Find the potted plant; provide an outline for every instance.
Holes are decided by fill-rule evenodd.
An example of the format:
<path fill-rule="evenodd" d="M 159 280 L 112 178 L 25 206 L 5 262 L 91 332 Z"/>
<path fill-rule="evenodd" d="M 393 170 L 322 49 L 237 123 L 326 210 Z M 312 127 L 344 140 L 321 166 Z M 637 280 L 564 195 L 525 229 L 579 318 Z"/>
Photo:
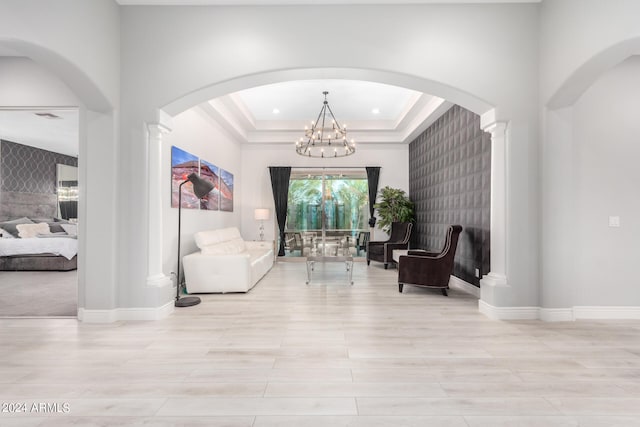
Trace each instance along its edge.
<path fill-rule="evenodd" d="M 389 234 L 392 222 L 412 222 L 415 220 L 414 205 L 403 190 L 386 186 L 380 190 L 380 202 L 374 205 L 378 212 L 380 218 L 379 223 L 382 230 Z"/>

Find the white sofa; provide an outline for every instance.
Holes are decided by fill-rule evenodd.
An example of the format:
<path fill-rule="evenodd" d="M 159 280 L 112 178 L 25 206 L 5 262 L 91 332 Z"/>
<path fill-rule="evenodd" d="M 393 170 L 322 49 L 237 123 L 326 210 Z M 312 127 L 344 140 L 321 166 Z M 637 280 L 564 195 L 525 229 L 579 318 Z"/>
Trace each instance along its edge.
<path fill-rule="evenodd" d="M 210 293 L 247 292 L 272 268 L 274 260 L 273 243 L 269 241 L 257 242 L 243 240 L 238 229 L 234 227 L 222 229 L 198 232 L 194 235 L 196 244 L 201 251 L 187 255 L 183 259 L 186 287 L 188 293 Z"/>

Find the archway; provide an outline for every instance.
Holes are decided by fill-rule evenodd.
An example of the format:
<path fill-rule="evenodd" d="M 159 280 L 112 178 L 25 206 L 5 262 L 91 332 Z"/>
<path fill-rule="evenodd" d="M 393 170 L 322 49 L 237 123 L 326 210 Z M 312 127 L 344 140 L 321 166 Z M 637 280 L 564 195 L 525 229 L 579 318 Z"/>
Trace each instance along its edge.
<path fill-rule="evenodd" d="M 491 271 L 481 284 L 486 287 L 507 286 L 506 269 L 506 163 L 507 123 L 497 120 L 494 107 L 486 101 L 466 92 L 432 80 L 416 76 L 381 70 L 349 68 L 307 68 L 301 69 L 276 70 L 257 74 L 242 76 L 229 80 L 212 84 L 185 95 L 161 107 L 157 113 L 158 123 L 148 124 L 147 142 L 148 146 L 148 199 L 149 213 L 147 235 L 149 252 L 147 274 L 147 286 L 169 286 L 172 282 L 162 271 L 162 216 L 161 188 L 163 163 L 161 154 L 162 136 L 172 130 L 171 117 L 208 100 L 241 90 L 262 85 L 294 80 L 319 79 L 339 79 L 362 80 L 398 86 L 437 96 L 462 106 L 480 115 L 482 119 L 482 128 L 492 134 L 491 235 Z"/>
<path fill-rule="evenodd" d="M 638 215 L 626 201 L 634 199 L 621 189 L 626 182 L 637 182 L 634 166 L 627 163 L 638 155 L 631 142 L 638 133 L 633 120 L 618 120 L 627 110 L 638 109 L 627 98 L 637 99 L 637 82 L 631 83 L 630 75 L 637 75 L 637 60 L 633 66 L 628 62 L 640 53 L 640 37 L 618 42 L 598 52 L 575 69 L 546 102 L 543 109 L 543 163 L 546 171 L 543 175 L 543 211 L 541 306 L 540 317 L 544 320 L 571 320 L 583 318 L 638 318 L 629 305 L 637 301 L 635 290 L 627 285 L 630 274 L 621 267 L 632 262 L 622 262 L 629 251 L 628 243 L 625 239 L 629 234 L 629 218 Z M 607 276 L 606 282 L 618 283 L 615 294 L 602 293 L 596 282 L 602 282 L 601 273 Z M 615 218 L 619 220 L 622 215 L 622 229 L 617 228 Z M 602 246 L 612 248 L 600 255 Z M 616 244 L 607 243 L 611 239 L 620 239 Z"/>
<path fill-rule="evenodd" d="M 601 51 L 594 55 L 575 70 L 550 98 L 546 103 L 547 108 L 553 110 L 573 105 L 580 96 L 605 72 L 612 67 L 620 63 L 631 56 L 640 54 L 640 37 L 622 41 Z"/>
<path fill-rule="evenodd" d="M 481 116 L 490 111 L 493 107 L 489 102 L 466 92 L 435 81 L 417 76 L 382 70 L 351 68 L 305 68 L 299 69 L 277 70 L 256 74 L 242 76 L 229 80 L 215 83 L 185 95 L 159 108 L 171 116 L 175 115 L 201 103 L 230 93 L 257 86 L 294 80 L 333 79 L 343 79 L 369 81 L 402 87 L 437 96 L 459 105 Z"/>
<path fill-rule="evenodd" d="M 107 258 L 99 259 L 105 251 L 104 244 L 100 243 L 101 235 L 105 233 L 104 227 L 96 223 L 113 217 L 105 208 L 101 199 L 87 197 L 89 192 L 100 194 L 106 174 L 99 172 L 102 167 L 96 160 L 104 157 L 104 152 L 114 146 L 115 134 L 113 111 L 114 107 L 105 95 L 83 70 L 64 56 L 42 45 L 23 40 L 6 38 L 0 40 L 0 47 L 11 55 L 29 58 L 67 86 L 78 100 L 74 105 L 49 104 L 45 107 L 71 107 L 79 109 L 79 182 L 80 180 L 78 215 L 79 220 L 78 269 L 78 318 L 82 321 L 82 313 L 87 308 L 113 308 L 115 304 L 115 283 L 113 279 L 113 254 L 107 254 Z M 39 107 L 30 100 L 25 104 L 19 100 L 20 94 L 16 94 L 16 98 L 4 99 L 2 107 Z M 113 201 L 113 194 L 106 191 L 106 200 Z"/>

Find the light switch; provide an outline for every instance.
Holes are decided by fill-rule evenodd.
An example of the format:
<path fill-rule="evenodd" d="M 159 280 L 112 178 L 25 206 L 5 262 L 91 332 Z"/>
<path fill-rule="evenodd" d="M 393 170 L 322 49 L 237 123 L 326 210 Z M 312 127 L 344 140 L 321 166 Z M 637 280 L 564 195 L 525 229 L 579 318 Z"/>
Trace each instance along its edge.
<path fill-rule="evenodd" d="M 620 217 L 618 216 L 609 216 L 609 227 L 619 227 L 621 226 L 620 221 Z"/>

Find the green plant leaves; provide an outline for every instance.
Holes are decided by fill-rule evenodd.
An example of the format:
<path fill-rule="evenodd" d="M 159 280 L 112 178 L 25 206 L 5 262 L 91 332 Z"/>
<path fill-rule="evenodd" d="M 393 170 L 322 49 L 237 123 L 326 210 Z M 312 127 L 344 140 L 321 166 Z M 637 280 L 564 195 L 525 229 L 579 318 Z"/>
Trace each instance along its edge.
<path fill-rule="evenodd" d="M 387 234 L 390 230 L 392 222 L 412 222 L 415 220 L 414 205 L 410 200 L 403 190 L 386 186 L 379 191 L 380 195 L 380 202 L 374 205 L 378 212 L 380 218 L 379 223 L 380 226 Z"/>

